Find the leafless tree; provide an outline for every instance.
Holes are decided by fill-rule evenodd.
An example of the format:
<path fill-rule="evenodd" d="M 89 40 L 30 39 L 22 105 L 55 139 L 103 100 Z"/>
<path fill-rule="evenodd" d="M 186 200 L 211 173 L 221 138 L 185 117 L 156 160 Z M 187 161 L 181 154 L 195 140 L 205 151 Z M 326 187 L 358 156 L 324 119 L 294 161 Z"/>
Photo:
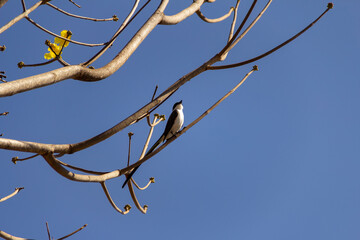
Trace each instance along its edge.
<path fill-rule="evenodd" d="M 15 27 L 18 21 L 25 20 L 56 38 L 60 44 L 56 45 L 48 41 L 46 43 L 49 47 L 49 60 L 45 62 L 36 64 L 30 64 L 22 62 L 18 64 L 19 68 L 36 66 L 48 64 L 56 61 L 60 63 L 63 67 L 39 74 L 16 80 L 6 80 L 5 70 L 0 73 L 0 97 L 8 97 L 24 92 L 54 84 L 70 79 L 86 82 L 102 81 L 112 75 L 122 67 L 149 34 L 159 25 L 171 25 L 178 24 L 194 14 L 207 23 L 216 23 L 231 18 L 228 37 L 222 48 L 214 51 L 213 57 L 183 76 L 172 84 L 164 91 L 157 95 L 157 88 L 147 104 L 111 128 L 91 138 L 77 143 L 61 144 L 38 143 L 13 139 L 0 138 L 0 148 L 34 154 L 29 157 L 22 159 L 15 157 L 11 160 L 15 163 L 35 157 L 40 156 L 60 175 L 72 181 L 85 182 L 96 182 L 100 184 L 111 205 L 121 214 L 127 214 L 131 207 L 127 204 L 122 211 L 113 201 L 105 183 L 110 179 L 118 178 L 131 172 L 131 170 L 145 162 L 161 151 L 197 123 L 239 87 L 254 71 L 258 70 L 258 66 L 253 66 L 240 82 L 206 111 L 149 155 L 145 155 L 154 127 L 165 118 L 155 114 L 152 120 L 150 114 L 163 103 L 182 86 L 204 72 L 238 67 L 252 63 L 271 54 L 297 38 L 310 28 L 332 8 L 333 4 L 329 3 L 324 11 L 313 21 L 302 30 L 277 46 L 260 55 L 244 61 L 236 63 L 222 64 L 226 59 L 228 54 L 240 41 L 258 21 L 271 4 L 272 0 L 268 1 L 252 22 L 248 22 L 249 17 L 252 13 L 258 0 L 254 0 L 239 24 L 238 10 L 240 6 L 240 0 L 235 0 L 229 11 L 217 19 L 208 19 L 201 10 L 202 5 L 214 3 L 216 0 L 195 0 L 186 8 L 174 15 L 167 15 L 166 10 L 169 0 L 161 0 L 159 5 L 151 15 L 138 30 L 127 44 L 117 53 L 113 59 L 101 67 L 96 69 L 90 66 L 96 61 L 110 48 L 119 36 L 148 4 L 150 0 L 142 4 L 139 0 L 135 0 L 133 5 L 125 19 L 119 22 L 119 26 L 110 39 L 104 43 L 93 44 L 76 41 L 71 39 L 71 32 L 59 35 L 52 32 L 30 18 L 30 13 L 41 7 L 48 6 L 70 17 L 93 21 L 119 21 L 117 16 L 101 19 L 80 16 L 67 12 L 52 4 L 47 0 L 41 0 L 29 8 L 26 7 L 25 0 L 22 0 L 23 13 L 16 17 L 0 28 L 0 35 L 11 27 Z M 93 171 L 73 166 L 59 160 L 60 157 L 75 153 L 91 147 L 99 143 L 141 120 L 147 120 L 150 130 L 140 158 L 134 163 L 130 164 L 131 133 L 129 133 L 129 150 L 127 167 L 107 172 Z M 100 47 L 100 50 L 85 62 L 71 65 L 61 58 L 61 54 L 64 47 L 69 43 L 82 45 L 90 47 Z M 142 188 L 133 180 L 128 182 L 128 189 L 136 206 L 142 213 L 146 213 L 148 207 L 140 204 L 135 194 L 133 185 L 142 190 L 146 189 L 155 179 L 151 178 L 146 186 Z M 7 239 L 22 239 L 9 236 L 0 231 L 0 237 Z M 5 43 L 1 43 L 1 52 L 6 50 Z M 1 8 L 8 0 L 0 0 Z M 73 173 L 70 169 L 74 170 L 81 173 Z"/>

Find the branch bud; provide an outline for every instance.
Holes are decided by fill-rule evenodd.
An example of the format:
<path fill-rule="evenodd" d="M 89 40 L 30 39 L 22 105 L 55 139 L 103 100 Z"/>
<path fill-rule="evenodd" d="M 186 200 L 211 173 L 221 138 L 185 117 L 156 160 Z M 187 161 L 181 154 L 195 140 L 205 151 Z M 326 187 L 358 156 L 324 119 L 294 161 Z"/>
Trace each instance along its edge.
<path fill-rule="evenodd" d="M 163 121 L 167 120 L 166 119 L 165 115 L 161 115 L 160 117 L 162 120 Z"/>
<path fill-rule="evenodd" d="M 111 16 L 113 17 L 113 21 L 118 21 L 119 20 L 117 16 L 115 15 Z"/>
<path fill-rule="evenodd" d="M 254 71 L 258 71 L 259 69 L 257 65 L 254 65 L 253 68 Z"/>
<path fill-rule="evenodd" d="M 327 8 L 331 9 L 335 6 L 334 5 L 333 3 L 328 3 Z"/>
<path fill-rule="evenodd" d="M 131 132 L 128 133 L 129 138 L 132 138 L 130 137 L 134 135 L 135 134 Z"/>
<path fill-rule="evenodd" d="M 151 183 L 155 183 L 155 179 L 156 178 L 152 177 L 149 179 Z"/>
<path fill-rule="evenodd" d="M 5 51 L 6 50 L 6 46 L 4 45 L 2 46 L 0 46 L 0 51 Z"/>
<path fill-rule="evenodd" d="M 18 157 L 13 157 L 12 160 L 12 161 L 15 165 L 17 163 Z"/>
<path fill-rule="evenodd" d="M 126 204 L 124 208 L 127 212 L 128 211 L 132 208 L 131 207 L 128 203 L 127 206 Z"/>
<path fill-rule="evenodd" d="M 20 61 L 22 62 L 19 62 L 17 65 L 19 69 L 20 67 L 20 69 L 25 65 L 24 62 Z"/>

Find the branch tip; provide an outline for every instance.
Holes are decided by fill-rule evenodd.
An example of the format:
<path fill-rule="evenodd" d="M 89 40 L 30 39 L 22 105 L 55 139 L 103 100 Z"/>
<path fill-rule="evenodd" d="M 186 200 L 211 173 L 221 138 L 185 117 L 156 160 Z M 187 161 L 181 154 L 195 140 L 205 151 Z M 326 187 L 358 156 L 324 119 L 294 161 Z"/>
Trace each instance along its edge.
<path fill-rule="evenodd" d="M 131 137 L 132 136 L 135 134 L 133 132 L 129 132 L 128 135 L 130 139 Z"/>
<path fill-rule="evenodd" d="M 148 205 L 144 205 L 143 207 L 146 212 L 148 209 Z"/>
<path fill-rule="evenodd" d="M 130 211 L 131 207 L 128 203 L 127 206 L 126 204 L 124 208 L 126 211 Z"/>
<path fill-rule="evenodd" d="M 257 65 L 254 65 L 253 67 L 253 71 L 258 71 L 259 69 Z"/>
<path fill-rule="evenodd" d="M 23 63 L 22 61 L 17 64 L 17 65 L 20 70 L 23 66 L 24 68 L 25 63 L 24 65 L 24 61 Z"/>
<path fill-rule="evenodd" d="M 18 159 L 17 155 L 16 157 L 13 157 L 12 160 L 13 163 L 16 164 L 18 160 Z"/>
<path fill-rule="evenodd" d="M 328 9 L 332 9 L 334 6 L 334 4 L 332 3 L 328 3 L 327 7 Z"/>
<path fill-rule="evenodd" d="M 152 177 L 149 179 L 151 183 L 155 183 L 155 179 L 156 178 Z"/>

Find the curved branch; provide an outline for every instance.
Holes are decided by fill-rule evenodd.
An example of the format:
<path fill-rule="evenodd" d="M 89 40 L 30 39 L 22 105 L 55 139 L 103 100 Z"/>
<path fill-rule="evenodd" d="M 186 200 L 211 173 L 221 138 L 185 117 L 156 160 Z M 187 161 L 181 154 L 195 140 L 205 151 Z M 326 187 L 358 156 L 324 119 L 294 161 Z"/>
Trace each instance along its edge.
<path fill-rule="evenodd" d="M 116 205 L 113 201 L 109 193 L 105 184 L 105 182 L 100 182 L 100 183 L 105 194 L 108 200 L 115 210 L 124 215 L 126 214 L 130 211 L 131 207 L 128 205 L 125 206 L 125 211 L 123 211 L 119 208 Z"/>
<path fill-rule="evenodd" d="M 137 198 L 136 197 L 131 181 L 128 181 L 128 185 L 130 194 L 134 202 L 134 203 L 138 209 L 140 211 L 144 214 L 146 214 L 148 207 L 147 205 L 144 205 L 144 207 L 141 206 Z"/>
<path fill-rule="evenodd" d="M 73 181 L 84 182 L 100 182 L 98 183 L 104 182 L 107 180 L 115 178 L 120 176 L 124 174 L 126 172 L 122 170 L 116 170 L 99 175 L 91 175 L 77 174 L 70 171 L 69 171 L 60 165 L 59 160 L 56 159 L 52 154 L 48 153 L 49 154 L 44 154 L 43 156 L 46 161 L 57 173 L 66 178 Z"/>
<path fill-rule="evenodd" d="M 8 29 L 13 25 L 22 19 L 26 17 L 33 11 L 41 5 L 43 4 L 44 0 L 41 0 L 35 4 L 29 9 L 25 11 L 21 14 L 2 27 L 0 29 L 0 34 Z"/>
<path fill-rule="evenodd" d="M 222 21 L 228 18 L 234 10 L 234 9 L 235 8 L 231 7 L 228 13 L 221 17 L 214 19 L 210 19 L 205 17 L 200 10 L 196 11 L 196 14 L 204 21 L 208 23 L 217 23 Z"/>
<path fill-rule="evenodd" d="M 188 17 L 192 15 L 197 11 L 198 11 L 205 0 L 195 0 L 190 6 L 178 13 L 174 15 L 168 16 L 169 15 L 165 15 L 160 23 L 160 24 L 165 25 L 173 25 L 178 23 L 184 20 Z"/>
<path fill-rule="evenodd" d="M 152 176 L 149 180 L 149 181 L 144 187 L 140 187 L 135 181 L 132 177 L 131 179 L 132 183 L 140 190 L 144 190 L 148 188 L 149 187 L 151 183 L 155 183 L 155 180 Z"/>
<path fill-rule="evenodd" d="M 265 53 L 251 59 L 244 61 L 238 63 L 220 66 L 210 66 L 209 65 L 208 70 L 216 70 L 233 68 L 248 64 L 258 60 L 265 57 L 270 54 L 276 51 L 289 43 L 294 40 L 305 32 L 310 28 L 328 12 L 331 8 L 329 6 L 321 15 L 306 27 L 301 31 L 289 39 L 277 46 L 270 50 Z"/>
<path fill-rule="evenodd" d="M 23 189 L 25 188 L 23 187 L 18 187 L 20 188 L 16 188 L 14 192 L 11 194 L 5 197 L 0 199 L 0 202 L 7 201 L 5 200 L 9 199 L 14 196 Z"/>

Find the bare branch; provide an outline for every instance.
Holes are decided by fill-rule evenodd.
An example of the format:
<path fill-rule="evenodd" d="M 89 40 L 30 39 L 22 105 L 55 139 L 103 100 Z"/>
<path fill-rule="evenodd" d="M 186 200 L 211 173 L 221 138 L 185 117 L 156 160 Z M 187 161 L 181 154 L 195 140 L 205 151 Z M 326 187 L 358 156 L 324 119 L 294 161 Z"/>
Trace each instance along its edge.
<path fill-rule="evenodd" d="M 142 207 L 139 202 L 138 199 L 137 199 L 133 188 L 132 185 L 131 181 L 128 181 L 128 183 L 129 191 L 135 205 L 138 209 L 138 210 L 144 214 L 146 214 L 148 207 L 149 206 L 145 205 Z"/>
<path fill-rule="evenodd" d="M 23 189 L 25 188 L 23 187 L 18 187 L 20 188 L 16 188 L 14 192 L 11 194 L 5 197 L 0 199 L 0 202 L 6 201 L 7 200 L 14 196 L 18 193 Z"/>
<path fill-rule="evenodd" d="M 51 236 L 49 228 L 48 222 L 46 222 L 46 225 L 48 237 L 49 240 L 53 240 L 51 238 Z"/>
<path fill-rule="evenodd" d="M 306 27 L 301 31 L 292 37 L 274 48 L 270 50 L 265 53 L 251 59 L 244 61 L 238 63 L 220 66 L 209 66 L 208 69 L 211 70 L 217 70 L 224 69 L 233 68 L 248 64 L 258 60 L 265 57 L 270 54 L 276 51 L 289 43 L 294 40 L 309 29 L 310 28 L 328 12 L 331 8 L 329 6 L 321 15 Z"/>
<path fill-rule="evenodd" d="M 228 42 L 230 42 L 233 37 L 234 31 L 236 24 L 236 22 L 238 14 L 238 9 L 240 2 L 240 0 L 237 0 L 236 6 L 235 7 L 233 19 L 230 29 L 229 37 L 228 38 Z M 229 53 L 226 53 L 221 55 L 221 59 L 219 60 L 223 61 L 225 60 L 228 54 Z"/>
<path fill-rule="evenodd" d="M 68 1 L 70 2 L 79 8 L 80 8 L 82 7 L 73 1 L 71 0 Z"/>
<path fill-rule="evenodd" d="M 29 157 L 21 159 L 17 158 L 19 157 L 14 157 L 13 156 L 12 161 L 15 165 L 18 161 L 23 161 L 31 159 L 36 157 L 40 155 L 41 154 L 37 154 L 33 155 Z"/>
<path fill-rule="evenodd" d="M 130 205 L 127 205 L 124 207 L 125 211 L 123 211 L 119 208 L 116 205 L 113 201 L 109 193 L 105 184 L 105 182 L 100 182 L 100 183 L 105 194 L 108 200 L 115 210 L 124 215 L 128 213 L 130 211 L 131 207 Z"/>
<path fill-rule="evenodd" d="M 48 3 L 45 4 L 60 12 L 68 16 L 81 19 L 94 21 L 98 22 L 103 21 L 117 21 L 117 17 L 114 15 L 113 17 L 104 19 L 93 18 L 81 16 L 69 13 L 52 4 L 48 2 Z"/>
<path fill-rule="evenodd" d="M 92 82 L 93 81 L 98 81 L 107 78 L 117 71 L 128 59 L 143 41 L 157 25 L 161 20 L 163 16 L 163 12 L 169 0 L 163 0 L 156 11 L 127 44 L 118 54 L 115 58 L 102 68 L 94 69 L 90 69 L 77 65 L 69 66 L 57 69 L 49 72 L 13 81 L 0 85 L 0 97 L 9 96 L 41 87 L 47 86 L 68 79 L 73 79 Z"/>
<path fill-rule="evenodd" d="M 248 32 L 256 23 L 261 17 L 265 12 L 270 5 L 272 1 L 273 0 L 269 0 L 265 7 L 263 9 L 259 14 L 248 27 L 240 36 L 236 38 L 236 40 L 232 42 L 232 44 L 228 47 L 224 53 L 227 53 L 241 40 Z"/>
<path fill-rule="evenodd" d="M 29 9 L 25 11 L 21 14 L 2 27 L 0 29 L 0 34 L 7 30 L 8 29 L 13 25 L 22 19 L 26 17 L 33 11 L 41 5 L 43 4 L 44 0 L 41 0 L 35 4 Z"/>
<path fill-rule="evenodd" d="M 0 237 L 7 240 L 32 240 L 34 239 L 23 238 L 14 236 L 9 234 L 5 232 L 0 230 Z"/>
<path fill-rule="evenodd" d="M 204 21 L 208 23 L 217 23 L 222 21 L 228 18 L 234 10 L 234 9 L 235 8 L 231 7 L 228 13 L 221 17 L 214 19 L 210 19 L 205 17 L 200 10 L 196 11 L 196 14 Z"/>
<path fill-rule="evenodd" d="M 67 238 L 75 234 L 80 231 L 86 227 L 87 227 L 87 224 L 84 225 L 78 229 L 71 233 L 65 236 L 58 239 L 56 240 L 62 240 Z"/>
<path fill-rule="evenodd" d="M 160 24 L 165 25 L 173 25 L 178 23 L 184 20 L 188 17 L 192 15 L 199 10 L 201 6 L 204 2 L 206 0 L 194 0 L 194 1 L 189 7 L 174 15 L 170 16 L 165 15 L 160 23 Z"/>

